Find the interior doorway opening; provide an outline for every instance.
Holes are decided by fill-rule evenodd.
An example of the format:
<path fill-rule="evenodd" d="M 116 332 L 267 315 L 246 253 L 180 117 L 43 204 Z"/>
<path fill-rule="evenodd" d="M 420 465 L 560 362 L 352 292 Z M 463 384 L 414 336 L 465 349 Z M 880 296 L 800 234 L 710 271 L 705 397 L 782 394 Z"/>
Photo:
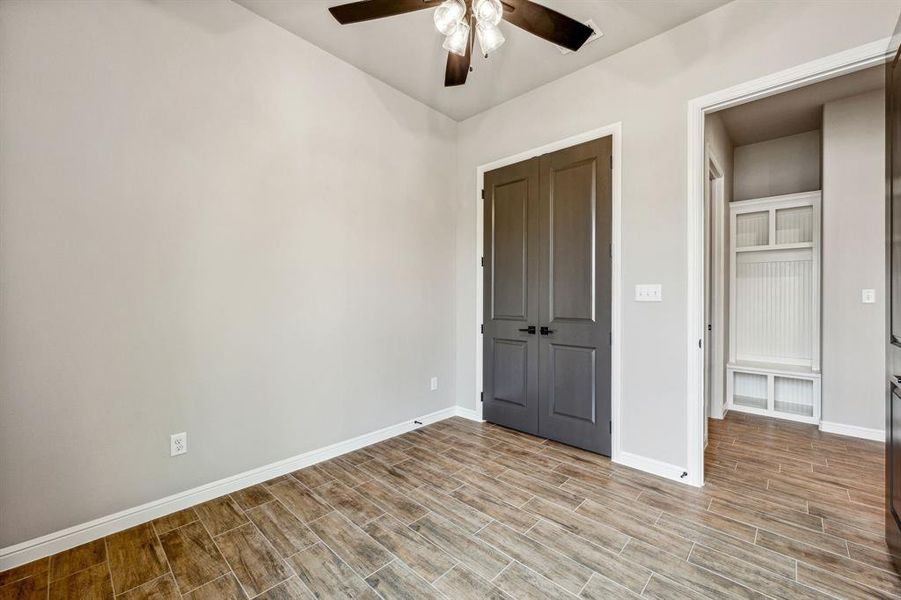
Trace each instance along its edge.
<path fill-rule="evenodd" d="M 801 423 L 821 431 L 879 440 L 883 434 L 876 412 L 883 405 L 884 349 L 879 337 L 884 328 L 882 300 L 884 296 L 884 196 L 866 182 L 882 178 L 884 123 L 880 121 L 884 91 L 883 55 L 873 52 L 873 58 L 793 86 L 779 93 L 731 101 L 703 111 L 703 155 L 697 242 L 699 247 L 697 366 L 700 416 L 689 454 L 704 477 L 695 483 L 719 476 L 722 465 L 743 459 L 731 448 L 724 448 L 723 419 L 731 413 L 745 427 L 771 427 L 765 423 Z M 768 448 L 744 448 L 766 454 Z"/>

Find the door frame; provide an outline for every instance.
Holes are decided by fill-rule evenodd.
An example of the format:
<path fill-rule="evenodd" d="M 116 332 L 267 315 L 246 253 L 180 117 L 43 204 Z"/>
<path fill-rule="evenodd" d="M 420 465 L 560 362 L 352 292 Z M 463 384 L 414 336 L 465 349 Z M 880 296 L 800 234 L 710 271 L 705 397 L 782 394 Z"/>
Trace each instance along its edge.
<path fill-rule="evenodd" d="M 621 267 L 622 258 L 621 231 L 622 181 L 621 177 L 622 163 L 622 122 L 617 122 L 551 142 L 478 166 L 476 170 L 476 187 L 475 192 L 476 204 L 476 320 L 475 324 L 476 340 L 475 416 L 482 421 L 482 404 L 480 400 L 483 376 L 483 335 L 479 332 L 483 319 L 483 283 L 481 259 L 484 254 L 483 208 L 484 204 L 481 193 L 484 188 L 484 176 L 486 172 L 535 157 L 596 139 L 612 136 L 613 160 L 612 185 L 612 229 L 611 236 L 613 247 L 612 267 L 611 308 L 612 345 L 611 354 L 611 459 L 616 462 L 621 455 L 620 420 L 621 378 L 622 308 Z"/>
<path fill-rule="evenodd" d="M 704 123 L 706 114 L 795 89 L 885 63 L 891 57 L 889 37 L 853 48 L 689 100 L 687 107 L 687 281 L 686 394 L 688 475 L 683 481 L 688 484 L 699 487 L 704 485 L 704 349 L 698 346 L 703 338 L 704 308 L 704 181 L 707 176 L 705 154 Z"/>
<path fill-rule="evenodd" d="M 714 335 L 710 337 L 712 344 L 710 351 L 710 364 L 717 370 L 714 375 L 707 374 L 705 381 L 710 380 L 715 384 L 710 394 L 712 418 L 723 419 L 725 414 L 724 378 L 725 374 L 725 327 L 726 323 L 725 312 L 725 256 L 726 252 L 725 225 L 726 206 L 725 201 L 725 173 L 721 161 L 708 143 L 705 148 L 705 173 L 717 182 L 714 184 L 715 192 L 705 201 L 705 211 L 710 211 L 705 217 L 705 228 L 707 219 L 711 222 L 709 254 L 713 263 L 713 277 L 708 283 L 709 287 L 706 291 L 707 300 L 712 299 L 710 308 L 712 330 Z M 710 271 L 705 269 L 704 273 L 706 278 Z"/>

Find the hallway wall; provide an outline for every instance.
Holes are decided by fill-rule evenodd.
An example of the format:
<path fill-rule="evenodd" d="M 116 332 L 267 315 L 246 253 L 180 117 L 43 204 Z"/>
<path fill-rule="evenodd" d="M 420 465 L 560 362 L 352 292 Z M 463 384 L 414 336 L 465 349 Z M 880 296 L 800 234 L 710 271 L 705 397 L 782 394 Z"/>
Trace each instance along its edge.
<path fill-rule="evenodd" d="M 808 132 L 735 147 L 734 152 L 734 169 L 733 200 L 738 201 L 817 190 L 821 189 L 821 130 L 814 130 Z"/>
<path fill-rule="evenodd" d="M 882 431 L 885 426 L 885 180 L 884 90 L 877 90 L 825 104 L 823 119 L 823 192 L 822 421 Z M 864 304 L 860 301 L 863 288 L 875 289 L 876 304 Z"/>

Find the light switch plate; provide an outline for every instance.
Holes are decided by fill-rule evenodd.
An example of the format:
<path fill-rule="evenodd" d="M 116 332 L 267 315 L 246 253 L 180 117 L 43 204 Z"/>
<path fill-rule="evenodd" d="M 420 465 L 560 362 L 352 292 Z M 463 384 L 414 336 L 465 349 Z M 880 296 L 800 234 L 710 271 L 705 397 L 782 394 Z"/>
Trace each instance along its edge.
<path fill-rule="evenodd" d="M 862 289 L 861 300 L 862 303 L 875 303 L 875 289 Z"/>
<path fill-rule="evenodd" d="M 662 302 L 662 284 L 637 284 L 635 287 L 635 301 L 642 302 Z"/>

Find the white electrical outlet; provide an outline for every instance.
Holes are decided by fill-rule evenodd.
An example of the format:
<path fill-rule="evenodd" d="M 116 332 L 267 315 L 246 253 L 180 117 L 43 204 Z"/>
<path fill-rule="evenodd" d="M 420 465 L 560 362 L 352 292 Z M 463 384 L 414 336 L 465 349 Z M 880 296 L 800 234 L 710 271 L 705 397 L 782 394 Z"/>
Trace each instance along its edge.
<path fill-rule="evenodd" d="M 184 454 L 187 452 L 187 434 L 185 432 L 170 435 L 170 455 L 173 456 Z"/>
<path fill-rule="evenodd" d="M 438 377 L 431 377 L 430 382 L 430 390 L 433 391 L 437 390 L 439 386 L 438 379 Z"/>
<path fill-rule="evenodd" d="M 862 297 L 861 299 L 862 303 L 875 303 L 875 289 L 862 289 Z"/>

